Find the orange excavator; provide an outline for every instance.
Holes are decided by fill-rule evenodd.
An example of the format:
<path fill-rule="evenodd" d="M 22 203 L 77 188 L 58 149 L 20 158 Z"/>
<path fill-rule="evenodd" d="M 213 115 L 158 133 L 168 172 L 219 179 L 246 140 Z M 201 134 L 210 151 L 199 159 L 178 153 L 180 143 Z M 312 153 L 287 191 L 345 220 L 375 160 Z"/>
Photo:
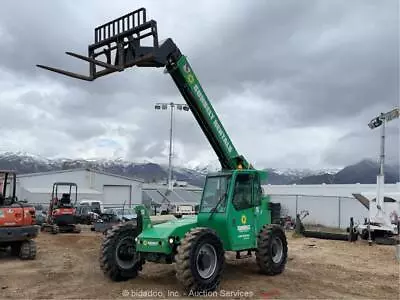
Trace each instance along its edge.
<path fill-rule="evenodd" d="M 78 188 L 76 183 L 66 182 L 55 182 L 53 185 L 53 189 L 48 212 L 46 222 L 42 224 L 41 229 L 43 231 L 50 232 L 54 234 L 67 232 L 74 233 L 81 233 L 81 227 L 77 224 L 76 215 L 76 206 L 77 202 Z M 61 197 L 57 197 L 62 186 L 69 188 L 69 192 L 63 193 Z M 73 189 L 75 193 L 74 202 L 71 201 Z"/>
<path fill-rule="evenodd" d="M 23 259 L 36 259 L 36 244 L 34 240 L 38 235 L 40 228 L 36 223 L 35 208 L 29 204 L 19 201 L 16 196 L 16 174 L 14 171 L 0 170 L 0 248 L 3 249 L 11 248 L 11 253 Z"/>

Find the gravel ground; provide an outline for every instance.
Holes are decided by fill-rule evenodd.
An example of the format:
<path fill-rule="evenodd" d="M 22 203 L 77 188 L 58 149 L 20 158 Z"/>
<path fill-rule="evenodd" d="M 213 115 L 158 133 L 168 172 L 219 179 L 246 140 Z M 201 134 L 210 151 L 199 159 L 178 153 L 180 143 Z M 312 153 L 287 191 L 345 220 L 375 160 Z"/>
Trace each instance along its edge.
<path fill-rule="evenodd" d="M 289 258 L 285 272 L 279 276 L 269 277 L 258 274 L 254 258 L 236 260 L 234 254 L 227 254 L 227 264 L 220 290 L 207 298 L 218 298 L 267 299 L 277 298 L 286 299 L 336 299 L 340 298 L 387 299 L 399 299 L 399 276 L 400 264 L 396 262 L 394 246 L 369 245 L 360 241 L 353 245 L 347 242 L 292 237 L 292 233 L 288 233 L 289 249 Z M 80 234 L 63 234 L 53 235 L 42 232 L 37 239 L 38 249 L 37 259 L 33 261 L 24 261 L 5 255 L 0 256 L 0 299 L 47 299 L 51 298 L 86 299 L 95 299 L 164 298 L 183 297 L 183 291 L 175 278 L 174 265 L 162 265 L 146 263 L 143 270 L 138 278 L 120 283 L 113 282 L 104 277 L 99 268 L 98 257 L 102 235 L 85 230 Z"/>

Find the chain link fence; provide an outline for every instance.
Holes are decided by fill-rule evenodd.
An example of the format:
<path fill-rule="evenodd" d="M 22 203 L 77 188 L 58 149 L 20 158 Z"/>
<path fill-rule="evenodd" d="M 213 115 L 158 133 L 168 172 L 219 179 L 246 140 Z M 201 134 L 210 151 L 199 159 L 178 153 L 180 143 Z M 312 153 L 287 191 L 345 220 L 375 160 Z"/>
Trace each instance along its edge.
<path fill-rule="evenodd" d="M 284 216 L 286 215 L 295 218 L 297 214 L 303 211 L 308 211 L 309 215 L 303 220 L 303 223 L 309 225 L 319 225 L 343 229 L 349 226 L 350 218 L 353 217 L 355 222 L 363 222 L 364 218 L 368 217 L 368 211 L 366 207 L 361 204 L 358 200 L 352 197 L 334 196 L 326 196 L 304 195 L 297 194 L 293 195 L 281 195 L 269 194 L 271 203 L 272 202 L 281 204 L 281 215 Z"/>
<path fill-rule="evenodd" d="M 49 207 L 49 202 L 30 202 L 28 203 L 32 205 L 37 209 L 35 210 L 40 210 L 47 211 Z M 104 209 L 114 208 L 129 208 L 129 204 L 127 203 L 118 203 L 116 204 L 103 204 Z M 131 204 L 131 207 L 133 207 L 138 204 Z"/>
<path fill-rule="evenodd" d="M 271 201 L 272 202 L 281 204 L 281 216 L 291 216 L 294 220 L 298 213 L 308 210 L 309 214 L 303 221 L 303 223 L 309 225 L 319 225 L 344 229 L 349 226 L 350 217 L 354 217 L 354 222 L 358 223 L 358 222 L 362 223 L 367 216 L 368 218 L 368 210 L 359 201 L 352 197 L 334 196 L 326 196 L 304 195 L 297 194 L 293 195 L 283 195 L 269 194 Z M 39 210 L 47 211 L 50 202 L 30 202 Z M 104 208 L 116 208 L 129 207 L 128 203 L 122 203 L 118 204 L 104 204 Z"/>

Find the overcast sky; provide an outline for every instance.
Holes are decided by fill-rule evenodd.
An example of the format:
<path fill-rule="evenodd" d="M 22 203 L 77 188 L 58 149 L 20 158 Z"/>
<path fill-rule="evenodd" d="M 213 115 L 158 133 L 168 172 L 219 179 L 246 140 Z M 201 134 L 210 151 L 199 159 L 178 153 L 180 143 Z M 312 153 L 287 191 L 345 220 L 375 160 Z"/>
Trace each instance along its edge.
<path fill-rule="evenodd" d="M 95 27 L 145 5 L 149 17 L 157 20 L 160 40 L 171 37 L 188 59 L 238 151 L 258 167 L 299 168 L 339 168 L 366 158 L 379 159 L 379 130 L 370 130 L 367 125 L 372 118 L 399 105 L 399 9 L 397 0 L 369 1 L 254 0 L 250 1 L 196 1 L 188 5 L 183 1 L 84 1 L 23 1 L 3 0 L 0 14 L 0 118 L 3 129 L 0 133 L 0 151 L 24 151 L 47 157 L 92 158 L 120 158 L 139 162 L 147 160 L 163 163 L 168 162 L 169 116 L 168 111 L 154 111 L 155 102 L 184 102 L 171 78 L 159 69 L 134 68 L 90 82 L 81 81 L 36 68 L 35 64 L 49 65 L 88 74 L 88 64 L 63 54 L 68 51 L 86 54 L 88 44 L 93 43 L 93 31 Z M 175 115 L 175 162 L 188 167 L 216 161 L 216 157 L 191 113 L 180 111 Z M 387 160 L 395 161 L 399 159 L 399 119 L 387 124 Z"/>

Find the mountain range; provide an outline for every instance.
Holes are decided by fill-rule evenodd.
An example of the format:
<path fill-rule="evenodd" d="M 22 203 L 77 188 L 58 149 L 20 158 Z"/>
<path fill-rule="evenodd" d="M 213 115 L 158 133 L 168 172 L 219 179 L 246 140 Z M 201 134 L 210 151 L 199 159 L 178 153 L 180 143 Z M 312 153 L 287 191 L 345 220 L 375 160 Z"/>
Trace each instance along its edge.
<path fill-rule="evenodd" d="M 165 182 L 168 175 L 168 166 L 158 164 L 150 162 L 142 163 L 136 163 L 119 160 L 96 160 L 74 159 L 49 159 L 26 153 L 15 153 L 5 152 L 0 154 L 0 169 L 11 169 L 16 171 L 20 174 L 79 168 L 88 168 L 95 169 L 123 176 L 142 179 L 146 182 Z M 372 184 L 376 183 L 376 176 L 379 170 L 379 164 L 370 160 L 364 159 L 357 163 L 338 170 L 324 170 L 316 171 L 300 169 L 265 169 L 268 173 L 268 178 L 266 183 L 277 185 L 284 184 L 351 184 L 357 183 L 366 184 Z M 209 170 L 207 167 L 186 168 L 184 167 L 173 167 L 173 179 L 180 181 L 184 181 L 192 185 L 202 187 L 204 183 L 205 176 Z M 385 183 L 393 183 L 400 182 L 400 165 L 388 165 L 384 167 L 385 173 Z"/>

